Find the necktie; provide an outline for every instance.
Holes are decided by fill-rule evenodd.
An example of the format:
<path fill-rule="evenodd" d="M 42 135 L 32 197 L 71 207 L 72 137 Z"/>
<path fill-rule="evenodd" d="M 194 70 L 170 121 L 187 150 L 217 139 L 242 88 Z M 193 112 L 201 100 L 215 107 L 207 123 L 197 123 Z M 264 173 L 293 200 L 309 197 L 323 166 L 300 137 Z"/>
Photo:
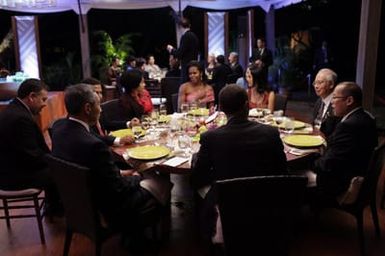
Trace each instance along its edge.
<path fill-rule="evenodd" d="M 317 114 L 316 120 L 317 120 L 321 123 L 323 119 L 323 114 L 325 105 L 324 102 L 321 102 L 321 104 L 319 110 Z"/>

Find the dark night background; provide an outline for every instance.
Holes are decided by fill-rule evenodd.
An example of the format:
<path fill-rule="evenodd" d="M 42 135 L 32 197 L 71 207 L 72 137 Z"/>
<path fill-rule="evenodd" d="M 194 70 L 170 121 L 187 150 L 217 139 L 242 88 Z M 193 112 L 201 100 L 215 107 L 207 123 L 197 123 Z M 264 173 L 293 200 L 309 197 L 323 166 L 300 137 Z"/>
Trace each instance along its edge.
<path fill-rule="evenodd" d="M 276 10 L 276 37 L 287 35 L 299 30 L 308 30 L 311 35 L 312 50 L 319 46 L 322 40 L 327 40 L 334 56 L 335 62 L 334 68 L 339 75 L 340 80 L 355 80 L 361 0 L 330 0 L 325 4 L 321 4 L 325 1 L 311 1 L 313 5 L 309 5 L 305 2 Z M 144 57 L 148 54 L 154 54 L 158 64 L 162 67 L 167 67 L 168 61 L 168 54 L 165 48 L 168 43 L 176 45 L 175 27 L 171 8 L 161 8 L 159 9 L 135 10 L 91 10 L 88 14 L 89 32 L 103 30 L 110 34 L 113 40 L 126 33 L 135 33 L 133 45 L 135 55 Z M 80 69 L 80 50 L 78 17 L 73 11 L 60 13 L 46 14 L 38 14 L 42 64 L 47 67 L 56 63 L 71 63 L 71 68 Z M 204 52 L 204 10 L 189 7 L 184 11 L 184 15 L 190 18 L 192 23 L 192 29 L 200 39 L 201 56 L 207 56 Z M 377 68 L 377 92 L 384 96 L 385 80 L 385 72 L 382 72 L 385 60 L 385 51 L 382 47 L 385 43 L 385 33 L 384 25 L 381 26 Z M 247 9 L 229 10 L 229 46 L 232 51 L 235 39 L 238 35 L 237 16 L 246 14 Z M 24 13 L 16 13 L 0 10 L 0 40 L 11 30 L 11 15 L 28 15 Z M 264 13 L 261 8 L 255 7 L 255 37 L 263 36 L 265 32 Z M 15 66 L 13 58 L 13 50 L 9 50 L 0 56 L 5 65 L 12 70 Z M 381 24 L 385 24 L 384 10 L 385 4 L 383 4 Z M 67 74 L 63 74 L 63 79 Z"/>

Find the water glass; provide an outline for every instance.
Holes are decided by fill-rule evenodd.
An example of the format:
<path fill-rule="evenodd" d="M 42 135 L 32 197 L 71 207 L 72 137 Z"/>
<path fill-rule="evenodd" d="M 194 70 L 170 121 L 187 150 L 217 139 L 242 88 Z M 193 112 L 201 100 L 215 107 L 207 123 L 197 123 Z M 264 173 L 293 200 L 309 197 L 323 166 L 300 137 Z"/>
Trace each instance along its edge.
<path fill-rule="evenodd" d="M 145 130 L 148 130 L 150 126 L 151 120 L 150 116 L 146 115 L 143 115 L 141 119 L 142 128 Z"/>
<path fill-rule="evenodd" d="M 181 149 L 184 153 L 183 152 L 184 157 L 188 157 L 189 156 L 188 152 L 189 154 L 191 147 L 192 144 L 191 139 L 188 135 L 184 134 L 181 134 L 178 138 L 178 145 L 179 149 Z"/>
<path fill-rule="evenodd" d="M 186 103 L 182 103 L 181 106 L 181 112 L 187 114 L 189 110 L 189 105 Z"/>
<path fill-rule="evenodd" d="M 134 135 L 135 140 L 139 139 L 140 138 L 142 134 L 142 130 L 141 126 L 137 125 L 132 127 L 132 131 Z"/>
<path fill-rule="evenodd" d="M 293 133 L 295 127 L 293 126 L 295 126 L 294 119 L 292 118 L 286 117 L 283 122 L 283 127 L 285 131 L 285 132 L 290 134 Z"/>
<path fill-rule="evenodd" d="M 165 104 L 160 104 L 159 107 L 159 112 L 160 116 L 166 116 L 167 114 L 167 109 Z"/>

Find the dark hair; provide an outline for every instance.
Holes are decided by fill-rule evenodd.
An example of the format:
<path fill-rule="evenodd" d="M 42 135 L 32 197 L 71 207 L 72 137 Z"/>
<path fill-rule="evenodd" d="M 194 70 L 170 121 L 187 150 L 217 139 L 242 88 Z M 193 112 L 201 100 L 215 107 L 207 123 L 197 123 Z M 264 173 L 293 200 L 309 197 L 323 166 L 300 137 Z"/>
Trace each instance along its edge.
<path fill-rule="evenodd" d="M 337 85 L 341 85 L 343 86 L 342 90 L 342 94 L 345 96 L 352 96 L 353 100 L 354 98 L 354 103 L 357 105 L 362 105 L 362 99 L 363 97 L 361 88 L 359 87 L 357 83 L 348 81 L 349 82 L 342 82 L 339 84 Z"/>
<path fill-rule="evenodd" d="M 114 55 L 111 59 L 111 64 L 115 62 L 115 61 L 119 59 L 119 57 L 115 56 Z"/>
<path fill-rule="evenodd" d="M 65 104 L 68 114 L 72 115 L 76 115 L 82 112 L 83 106 L 87 103 L 95 104 L 96 97 L 90 84 L 76 84 L 76 85 L 68 86 L 65 91 L 65 96 L 64 98 Z"/>
<path fill-rule="evenodd" d="M 137 68 L 141 68 L 145 63 L 146 65 L 146 60 L 144 58 L 140 57 L 136 59 L 136 66 Z"/>
<path fill-rule="evenodd" d="M 27 79 L 22 82 L 18 89 L 17 93 L 17 97 L 21 98 L 22 99 L 26 97 L 32 92 L 36 93 L 40 93 L 43 90 L 49 90 L 48 86 L 42 81 L 38 79 L 30 78 L 32 79 Z"/>
<path fill-rule="evenodd" d="M 236 113 L 243 114 L 247 116 L 247 107 L 245 107 L 247 104 L 248 100 L 248 96 L 245 90 L 239 86 L 235 84 L 229 84 L 222 89 L 219 94 L 219 101 L 220 109 L 228 115 L 229 114 L 234 114 Z"/>
<path fill-rule="evenodd" d="M 253 79 L 253 85 L 251 85 L 257 89 L 255 90 L 259 93 L 262 93 L 266 91 L 271 91 L 266 83 L 264 76 L 263 69 L 254 64 L 252 64 L 247 68 L 249 68 L 251 75 Z"/>
<path fill-rule="evenodd" d="M 90 77 L 83 79 L 81 82 L 81 83 L 86 84 L 93 85 L 97 85 L 101 84 L 101 82 L 95 78 L 91 77 Z"/>
<path fill-rule="evenodd" d="M 193 60 L 189 62 L 187 66 L 187 75 L 188 73 L 190 68 L 192 67 L 196 67 L 201 74 L 202 76 L 202 81 L 205 82 L 207 81 L 207 77 L 205 73 L 204 69 L 200 62 Z"/>
<path fill-rule="evenodd" d="M 217 62 L 221 64 L 224 64 L 225 62 L 225 56 L 223 55 L 218 55 L 216 58 Z"/>
<path fill-rule="evenodd" d="M 127 60 L 127 63 L 134 61 L 136 61 L 136 58 L 134 56 L 130 55 L 129 55 L 126 60 Z"/>
<path fill-rule="evenodd" d="M 134 69 L 126 71 L 122 74 L 122 75 L 119 82 L 120 82 L 120 86 L 124 88 L 124 93 L 129 94 L 135 89 L 138 88 L 143 77 L 143 73 L 140 70 Z"/>
<path fill-rule="evenodd" d="M 188 18 L 184 17 L 180 20 L 180 25 L 184 28 L 190 28 L 191 26 L 190 20 Z"/>

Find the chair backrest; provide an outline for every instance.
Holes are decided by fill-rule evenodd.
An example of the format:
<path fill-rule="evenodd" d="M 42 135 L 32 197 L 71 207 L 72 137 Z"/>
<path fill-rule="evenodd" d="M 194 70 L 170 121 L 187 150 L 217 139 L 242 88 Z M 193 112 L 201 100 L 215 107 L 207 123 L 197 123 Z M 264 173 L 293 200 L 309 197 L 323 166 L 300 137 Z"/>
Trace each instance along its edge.
<path fill-rule="evenodd" d="M 87 236 L 92 240 L 95 241 L 98 232 L 100 227 L 100 222 L 92 200 L 92 196 L 89 187 L 89 169 L 80 165 L 66 161 L 48 154 L 46 156 L 53 177 L 56 184 L 64 207 L 67 227 L 74 232 L 81 233 Z"/>
<path fill-rule="evenodd" d="M 180 85 L 181 80 L 180 77 L 166 77 L 161 80 L 161 91 L 162 97 L 166 98 L 167 102 L 166 100 L 167 110 L 168 114 L 170 114 L 174 112 L 172 101 L 172 94 L 178 93 Z"/>
<path fill-rule="evenodd" d="M 355 203 L 359 207 L 364 207 L 368 205 L 371 200 L 376 200 L 377 188 L 378 180 L 384 165 L 385 151 L 385 142 L 379 146 L 375 148 L 372 155 L 369 163 L 367 172 L 363 183 Z"/>
<path fill-rule="evenodd" d="M 171 100 L 172 104 L 173 112 L 178 112 L 178 93 L 175 93 L 171 95 Z"/>
<path fill-rule="evenodd" d="M 151 97 L 156 98 L 162 97 L 161 96 L 161 86 L 158 80 L 152 79 L 147 79 L 149 80 L 145 80 L 146 88 L 149 93 L 150 93 Z"/>
<path fill-rule="evenodd" d="M 307 177 L 301 176 L 290 176 L 282 175 L 280 176 L 266 176 L 239 178 L 219 181 L 216 182 L 219 208 L 222 224 L 226 255 L 283 255 L 287 254 L 288 244 L 290 236 L 291 223 L 298 214 L 300 206 L 302 205 L 305 189 L 307 182 Z"/>
<path fill-rule="evenodd" d="M 275 99 L 274 108 L 275 112 L 277 110 L 283 110 L 283 114 L 285 114 L 288 98 L 286 95 L 279 94 L 275 94 Z"/>

